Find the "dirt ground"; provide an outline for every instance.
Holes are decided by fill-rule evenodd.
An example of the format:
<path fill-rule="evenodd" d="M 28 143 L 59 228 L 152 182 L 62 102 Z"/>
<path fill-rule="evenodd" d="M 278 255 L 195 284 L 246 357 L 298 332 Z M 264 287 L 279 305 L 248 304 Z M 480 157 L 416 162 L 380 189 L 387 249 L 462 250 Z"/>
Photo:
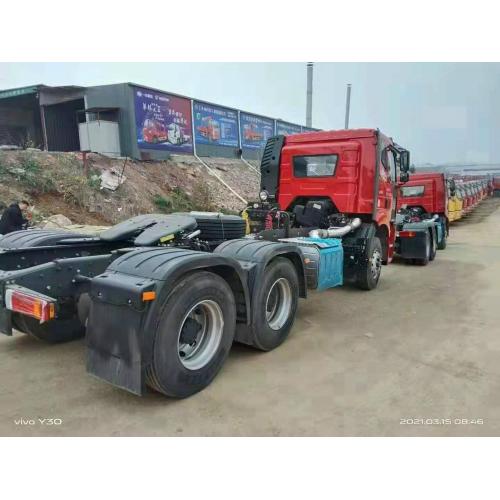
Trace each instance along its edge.
<path fill-rule="evenodd" d="M 235 344 L 228 361 L 212 385 L 202 392 L 186 400 L 170 400 L 152 392 L 141 398 L 112 387 L 86 374 L 84 364 L 85 352 L 83 340 L 53 347 L 21 334 L 0 338 L 0 435 L 17 436 L 227 436 L 345 436 L 457 436 L 500 435 L 500 199 L 489 199 L 469 219 L 453 224 L 447 250 L 439 252 L 437 260 L 424 268 L 397 262 L 385 267 L 378 290 L 366 292 L 345 288 L 315 294 L 301 304 L 298 318 L 289 339 L 277 350 L 265 354 Z M 62 419 L 52 426 L 42 419 Z"/>

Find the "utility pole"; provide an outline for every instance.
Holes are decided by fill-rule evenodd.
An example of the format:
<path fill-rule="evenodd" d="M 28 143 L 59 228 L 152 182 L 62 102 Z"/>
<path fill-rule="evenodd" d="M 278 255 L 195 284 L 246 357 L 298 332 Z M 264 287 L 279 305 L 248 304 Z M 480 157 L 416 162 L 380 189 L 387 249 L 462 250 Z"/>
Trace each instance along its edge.
<path fill-rule="evenodd" d="M 312 127 L 312 98 L 313 88 L 312 90 L 313 84 L 313 62 L 309 62 L 307 65 L 307 89 L 306 112 L 306 127 Z"/>
<path fill-rule="evenodd" d="M 349 128 L 350 108 L 351 88 L 351 83 L 347 84 L 346 97 L 346 102 L 345 121 L 345 129 Z"/>

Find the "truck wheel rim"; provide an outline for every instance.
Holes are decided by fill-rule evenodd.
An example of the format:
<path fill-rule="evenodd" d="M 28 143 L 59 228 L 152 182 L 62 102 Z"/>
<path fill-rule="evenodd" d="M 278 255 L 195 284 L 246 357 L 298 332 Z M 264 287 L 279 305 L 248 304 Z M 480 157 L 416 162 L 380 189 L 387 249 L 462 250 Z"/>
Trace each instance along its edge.
<path fill-rule="evenodd" d="M 288 280 L 284 278 L 280 278 L 274 282 L 269 291 L 266 302 L 266 320 L 271 329 L 278 330 L 282 328 L 289 318 L 292 305 L 292 293 L 290 284 Z"/>
<path fill-rule="evenodd" d="M 371 262 L 371 271 L 373 279 L 377 280 L 379 277 L 381 270 L 382 263 L 382 259 L 381 254 L 379 250 L 375 250 L 372 255 Z"/>
<path fill-rule="evenodd" d="M 190 370 L 199 370 L 208 364 L 213 358 L 218 348 L 221 341 L 224 324 L 224 319 L 222 311 L 218 303 L 212 300 L 204 300 L 195 304 L 184 317 L 178 333 L 178 355 L 181 362 L 184 367 Z M 194 338 L 191 342 L 187 342 L 183 336 L 188 323 L 193 324 L 192 321 L 196 322 L 197 331 Z"/>

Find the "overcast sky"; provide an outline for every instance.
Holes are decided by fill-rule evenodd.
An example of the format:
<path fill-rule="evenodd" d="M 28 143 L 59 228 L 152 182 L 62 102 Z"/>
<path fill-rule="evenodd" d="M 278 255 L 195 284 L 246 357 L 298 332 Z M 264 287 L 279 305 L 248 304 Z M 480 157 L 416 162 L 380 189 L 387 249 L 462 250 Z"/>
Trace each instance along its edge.
<path fill-rule="evenodd" d="M 314 71 L 313 126 L 323 129 L 338 129 L 344 126 L 345 100 L 345 85 L 352 82 L 351 127 L 377 127 L 411 150 L 412 160 L 418 163 L 430 162 L 437 163 L 461 161 L 500 162 L 500 150 L 497 146 L 500 129 L 500 64 L 494 63 L 316 63 Z M 29 63 L 0 63 L 0 89 L 4 89 L 40 83 L 51 85 L 95 85 L 129 81 L 301 124 L 305 124 L 306 78 L 306 64 L 300 63 Z"/>

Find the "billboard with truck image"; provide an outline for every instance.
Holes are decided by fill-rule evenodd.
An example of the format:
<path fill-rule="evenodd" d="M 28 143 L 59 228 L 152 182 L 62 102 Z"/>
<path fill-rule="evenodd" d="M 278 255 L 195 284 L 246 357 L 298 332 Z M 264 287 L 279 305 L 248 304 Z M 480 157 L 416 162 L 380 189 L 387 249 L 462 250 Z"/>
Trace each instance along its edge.
<path fill-rule="evenodd" d="M 238 115 L 237 111 L 226 108 L 200 102 L 194 101 L 193 105 L 195 134 L 196 144 L 201 144 L 233 147 L 235 148 L 239 147 L 238 124 Z"/>
<path fill-rule="evenodd" d="M 193 152 L 192 131 L 191 103 L 189 99 L 184 98 L 148 89 L 136 87 L 134 91 L 134 100 L 137 142 L 139 149 L 145 149 L 164 150 L 180 154 L 185 153 L 189 154 Z"/>
<path fill-rule="evenodd" d="M 261 149 L 265 147 L 267 139 L 274 135 L 274 120 L 260 116 L 243 113 L 240 113 L 240 131 L 242 148 Z"/>
<path fill-rule="evenodd" d="M 299 125 L 294 124 L 278 120 L 276 122 L 276 134 L 279 135 L 287 135 L 300 134 L 302 131 L 302 127 Z"/>

